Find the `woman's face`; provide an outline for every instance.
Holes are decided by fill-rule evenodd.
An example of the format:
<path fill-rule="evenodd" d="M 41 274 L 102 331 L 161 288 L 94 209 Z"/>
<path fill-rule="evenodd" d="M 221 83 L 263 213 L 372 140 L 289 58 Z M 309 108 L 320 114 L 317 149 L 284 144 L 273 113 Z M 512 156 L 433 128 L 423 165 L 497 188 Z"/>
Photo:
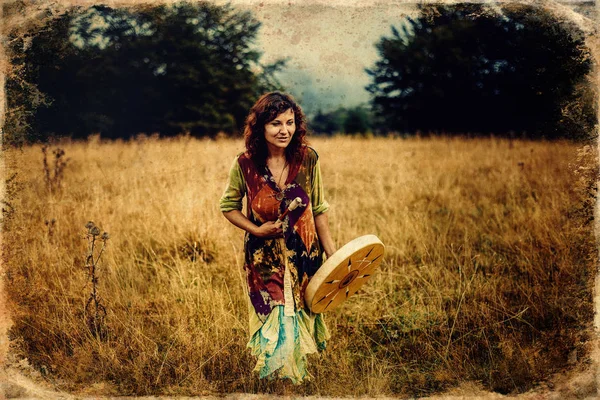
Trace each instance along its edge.
<path fill-rule="evenodd" d="M 277 115 L 273 120 L 266 123 L 264 129 L 265 141 L 266 139 L 268 150 L 284 149 L 288 146 L 296 129 L 295 120 L 295 116 L 291 107 L 288 110 Z"/>

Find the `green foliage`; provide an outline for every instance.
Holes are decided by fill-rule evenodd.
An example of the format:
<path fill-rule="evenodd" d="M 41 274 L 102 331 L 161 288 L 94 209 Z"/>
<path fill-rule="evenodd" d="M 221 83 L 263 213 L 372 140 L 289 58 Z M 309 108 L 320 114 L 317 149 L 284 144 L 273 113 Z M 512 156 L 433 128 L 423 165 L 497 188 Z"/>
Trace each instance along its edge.
<path fill-rule="evenodd" d="M 483 4 L 462 4 L 450 6 L 426 5 L 421 8 L 421 16 L 415 19 L 407 18 L 399 30 L 392 26 L 392 37 L 383 37 L 377 45 L 380 58 L 372 69 L 367 70 L 373 80 L 367 89 L 373 96 L 373 107 L 378 117 L 385 121 L 387 128 L 406 132 L 429 131 L 463 133 L 467 132 L 524 133 L 531 137 L 586 137 L 597 123 L 594 108 L 586 89 L 586 77 L 592 66 L 589 50 L 585 46 L 583 33 L 573 24 L 537 6 L 508 4 L 501 7 L 501 15 Z"/>
<path fill-rule="evenodd" d="M 325 134 L 344 133 L 352 134 L 357 133 L 366 133 L 372 130 L 373 125 L 371 111 L 362 106 L 357 106 L 352 108 L 347 108 L 341 107 L 331 112 L 325 113 L 321 110 L 311 119 L 311 129 L 317 133 Z"/>
<path fill-rule="evenodd" d="M 52 40 L 48 32 L 56 32 L 56 36 L 65 35 L 68 30 L 68 26 L 71 15 L 70 11 L 56 17 L 49 11 L 40 16 L 33 22 L 29 20 L 13 23 L 13 29 L 8 32 L 5 49 L 11 63 L 7 66 L 6 85 L 6 117 L 3 129 L 3 145 L 18 145 L 39 140 L 42 136 L 35 130 L 35 120 L 36 112 L 41 108 L 50 106 L 53 101 L 51 97 L 39 90 L 36 82 L 42 65 L 49 69 L 59 63 L 59 59 L 68 58 L 71 54 L 68 43 Z M 9 3 L 5 9 L 3 17 L 18 19 L 30 11 L 24 4 Z M 37 50 L 33 55 L 34 38 L 45 35 L 46 41 Z"/>
<path fill-rule="evenodd" d="M 141 132 L 171 135 L 187 132 L 197 136 L 214 135 L 220 131 L 233 132 L 241 128 L 248 109 L 258 95 L 265 91 L 281 88 L 272 75 L 285 65 L 281 60 L 269 66 L 260 64 L 260 53 L 252 46 L 261 24 L 248 12 L 240 12 L 229 6 L 218 6 L 207 2 L 193 3 L 182 2 L 171 5 L 148 6 L 115 9 L 102 5 L 86 8 L 73 8 L 54 19 L 40 30 L 30 33 L 30 46 L 26 48 L 13 48 L 11 52 L 13 62 L 27 66 L 28 75 L 22 80 L 51 100 L 35 108 L 21 101 L 22 107 L 30 113 L 30 131 L 39 132 L 42 136 L 67 135 L 74 137 L 86 137 L 92 133 L 101 133 L 103 137 L 128 137 Z M 19 94 L 26 91 L 9 81 L 10 92 L 19 101 Z"/>
<path fill-rule="evenodd" d="M 359 133 L 363 134 L 370 130 L 371 123 L 370 122 L 370 116 L 364 108 L 360 107 L 355 107 L 348 110 L 346 118 L 344 122 L 344 131 L 347 133 Z"/>

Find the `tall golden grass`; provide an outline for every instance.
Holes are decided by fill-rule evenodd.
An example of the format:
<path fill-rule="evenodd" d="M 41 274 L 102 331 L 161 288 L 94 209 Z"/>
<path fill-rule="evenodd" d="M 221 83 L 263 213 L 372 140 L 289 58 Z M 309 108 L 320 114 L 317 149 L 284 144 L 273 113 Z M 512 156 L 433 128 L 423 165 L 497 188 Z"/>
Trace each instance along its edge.
<path fill-rule="evenodd" d="M 593 313 L 592 288 L 597 257 L 592 224 L 597 160 L 596 149 L 566 142 L 534 142 L 499 139 L 421 138 L 314 138 L 312 143 L 319 153 L 328 201 L 331 230 L 338 247 L 360 235 L 374 233 L 386 244 L 386 255 L 379 271 L 359 293 L 325 317 L 333 336 L 324 355 L 310 358 L 311 381 L 294 388 L 279 381 L 260 381 L 251 373 L 254 361 L 247 351 L 247 300 L 242 262 L 242 232 L 225 221 L 217 207 L 233 157 L 244 148 L 241 140 L 199 140 L 183 137 L 173 139 L 140 138 L 133 141 L 102 142 L 97 140 L 59 144 L 68 159 L 60 187 L 50 190 L 44 179 L 41 146 L 7 150 L 7 177 L 18 174 L 7 186 L 14 194 L 4 215 L 6 284 L 14 323 L 11 332 L 14 353 L 26 358 L 60 389 L 101 394 L 204 394 L 228 392 L 293 393 L 304 395 L 424 395 L 453 387 L 464 381 L 474 381 L 488 389 L 505 393 L 525 391 L 564 368 L 585 368 Z M 93 334 L 86 324 L 85 305 L 90 293 L 85 257 L 88 252 L 85 225 L 89 219 L 111 235 L 97 268 L 99 296 L 106 309 L 106 335 Z"/>

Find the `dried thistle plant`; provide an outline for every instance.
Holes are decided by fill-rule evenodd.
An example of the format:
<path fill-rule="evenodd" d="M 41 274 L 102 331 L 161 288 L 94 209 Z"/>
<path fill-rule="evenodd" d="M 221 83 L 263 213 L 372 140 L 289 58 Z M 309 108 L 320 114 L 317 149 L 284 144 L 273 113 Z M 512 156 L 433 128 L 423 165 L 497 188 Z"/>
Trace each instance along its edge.
<path fill-rule="evenodd" d="M 9 222 L 14 215 L 15 211 L 14 207 L 10 201 L 16 197 L 17 193 L 23 189 L 23 184 L 17 180 L 17 173 L 13 173 L 9 178 L 6 178 L 4 186 L 4 190 L 2 194 L 2 200 L 0 200 L 2 213 L 2 219 L 0 220 L 0 224 L 6 231 L 8 220 Z"/>
<path fill-rule="evenodd" d="M 63 149 L 59 148 L 52 150 L 54 157 L 54 164 L 52 168 L 48 161 L 48 145 L 44 145 L 42 148 L 43 157 L 44 179 L 48 190 L 52 192 L 61 188 L 64 175 L 64 170 L 69 160 L 64 158 L 65 152 Z"/>
<path fill-rule="evenodd" d="M 106 246 L 106 243 L 109 238 L 109 234 L 105 232 L 100 235 L 101 230 L 91 220 L 84 225 L 87 229 L 86 238 L 88 241 L 88 250 L 85 267 L 88 273 L 88 278 L 91 285 L 91 292 L 85 306 L 86 323 L 92 334 L 101 339 L 105 338 L 108 331 L 105 321 L 106 317 L 106 309 L 102 302 L 102 300 L 98 293 L 98 280 L 97 271 L 100 259 Z M 101 245 L 99 252 L 96 248 Z M 98 253 L 96 257 L 94 253 Z"/>
<path fill-rule="evenodd" d="M 50 219 L 52 220 L 45 220 L 45 224 L 47 228 L 47 233 L 49 238 L 50 238 L 51 240 L 54 235 L 56 219 L 54 218 Z"/>

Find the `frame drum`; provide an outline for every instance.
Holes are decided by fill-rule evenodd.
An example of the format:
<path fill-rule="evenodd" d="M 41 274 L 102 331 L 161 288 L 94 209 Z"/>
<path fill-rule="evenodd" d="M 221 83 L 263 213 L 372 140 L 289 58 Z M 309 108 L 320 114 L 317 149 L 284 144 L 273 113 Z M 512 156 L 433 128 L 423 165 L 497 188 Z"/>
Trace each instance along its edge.
<path fill-rule="evenodd" d="M 349 242 L 327 259 L 311 279 L 305 290 L 305 302 L 308 308 L 314 313 L 320 313 L 332 310 L 356 292 L 369 278 L 382 261 L 384 250 L 384 244 L 374 235 L 364 235 Z"/>

